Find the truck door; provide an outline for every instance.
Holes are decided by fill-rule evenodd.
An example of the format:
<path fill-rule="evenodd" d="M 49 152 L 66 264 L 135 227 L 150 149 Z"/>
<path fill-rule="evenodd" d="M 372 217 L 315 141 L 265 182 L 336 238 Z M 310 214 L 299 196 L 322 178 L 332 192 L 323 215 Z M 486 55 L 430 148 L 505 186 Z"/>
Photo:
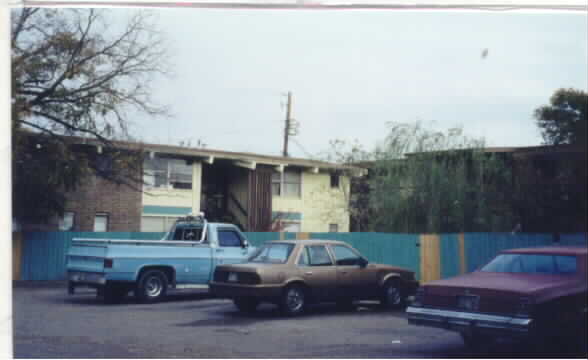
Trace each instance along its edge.
<path fill-rule="evenodd" d="M 217 242 L 218 246 L 214 251 L 215 264 L 231 264 L 244 262 L 248 257 L 250 247 L 244 247 L 245 239 L 236 229 L 230 228 L 217 228 Z"/>

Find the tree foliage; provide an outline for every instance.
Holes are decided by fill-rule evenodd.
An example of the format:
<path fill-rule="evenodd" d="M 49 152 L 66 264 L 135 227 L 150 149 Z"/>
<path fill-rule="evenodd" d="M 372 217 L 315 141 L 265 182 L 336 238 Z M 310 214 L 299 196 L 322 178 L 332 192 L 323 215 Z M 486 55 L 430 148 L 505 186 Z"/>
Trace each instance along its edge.
<path fill-rule="evenodd" d="M 587 143 L 588 130 L 587 126 L 588 122 L 588 93 L 583 91 L 570 88 L 557 90 L 550 99 L 550 104 L 542 106 L 536 109 L 534 113 L 538 126 L 540 127 L 545 144 L 552 145 L 568 144 L 581 145 L 585 148 Z"/>
<path fill-rule="evenodd" d="M 392 123 L 385 141 L 375 151 L 375 163 L 370 173 L 370 201 L 373 216 L 372 223 L 373 230 L 391 232 L 419 232 L 497 231 L 512 228 L 512 217 L 506 204 L 504 188 L 511 181 L 510 172 L 504 160 L 498 156 L 484 151 L 484 141 L 463 136 L 461 129 L 450 129 L 445 132 L 430 130 L 419 124 L 402 124 Z"/>
<path fill-rule="evenodd" d="M 166 115 L 166 108 L 153 101 L 149 84 L 155 74 L 166 74 L 166 51 L 161 33 L 157 29 L 152 14 L 144 11 L 133 12 L 123 25 L 107 22 L 107 12 L 94 9 L 75 9 L 24 8 L 12 11 L 11 34 L 13 146 L 14 189 L 13 194 L 14 216 L 19 219 L 45 219 L 53 213 L 63 211 L 63 191 L 75 188 L 85 176 L 91 172 L 113 181 L 130 185 L 136 180 L 129 177 L 140 163 L 135 160 L 139 153 L 115 151 L 112 140 L 129 138 L 130 114 Z M 104 149 L 98 154 L 80 150 L 71 136 L 93 141 Z M 35 195 L 40 195 L 43 201 L 34 201 Z"/>

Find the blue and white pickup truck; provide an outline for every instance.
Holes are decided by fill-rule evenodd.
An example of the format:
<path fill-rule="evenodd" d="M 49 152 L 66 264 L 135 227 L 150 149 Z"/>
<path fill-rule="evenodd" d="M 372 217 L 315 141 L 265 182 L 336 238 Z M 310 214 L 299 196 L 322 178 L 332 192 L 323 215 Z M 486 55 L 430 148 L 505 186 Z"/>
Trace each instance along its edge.
<path fill-rule="evenodd" d="M 67 258 L 68 291 L 74 295 L 76 287 L 90 287 L 96 289 L 98 295 L 104 297 L 105 302 L 114 302 L 120 300 L 132 290 L 139 301 L 152 302 L 160 300 L 165 297 L 169 287 L 176 288 L 207 286 L 217 265 L 245 262 L 255 249 L 250 246 L 245 236 L 234 224 L 208 223 L 202 214 L 198 216 L 188 216 L 177 220 L 162 240 L 126 240 L 104 239 L 73 239 Z"/>

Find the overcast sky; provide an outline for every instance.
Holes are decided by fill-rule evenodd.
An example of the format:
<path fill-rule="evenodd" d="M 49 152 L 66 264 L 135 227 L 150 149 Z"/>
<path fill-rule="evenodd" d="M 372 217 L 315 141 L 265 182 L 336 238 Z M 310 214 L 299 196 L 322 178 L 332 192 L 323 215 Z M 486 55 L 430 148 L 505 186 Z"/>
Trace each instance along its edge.
<path fill-rule="evenodd" d="M 386 136 L 386 122 L 431 122 L 439 130 L 461 125 L 467 135 L 485 138 L 489 146 L 528 146 L 540 144 L 542 139 L 532 116 L 533 109 L 548 102 L 552 92 L 561 87 L 572 87 L 586 90 L 588 86 L 588 25 L 585 13 L 442 12 L 394 11 L 338 11 L 158 9 L 159 22 L 168 40 L 175 77 L 156 79 L 154 99 L 169 105 L 175 116 L 169 121 L 135 118 L 135 134 L 147 142 L 178 144 L 182 140 L 191 140 L 193 145 L 200 139 L 211 149 L 254 152 L 279 155 L 282 148 L 286 97 L 287 90 L 293 92 L 293 117 L 300 122 L 300 133 L 290 145 L 290 155 L 304 157 L 326 150 L 329 139 L 357 140 L 369 149 Z M 483 49 L 488 49 L 488 56 L 482 57 Z"/>

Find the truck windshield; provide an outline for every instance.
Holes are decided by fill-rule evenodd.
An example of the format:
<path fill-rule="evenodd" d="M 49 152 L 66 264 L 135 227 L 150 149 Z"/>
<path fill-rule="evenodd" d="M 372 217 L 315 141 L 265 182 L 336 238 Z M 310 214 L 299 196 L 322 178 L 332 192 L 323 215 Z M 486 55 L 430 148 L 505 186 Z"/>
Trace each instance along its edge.
<path fill-rule="evenodd" d="M 564 275 L 571 275 L 576 273 L 577 264 L 576 263 L 576 256 L 540 254 L 501 254 L 494 259 L 482 268 L 481 271 L 490 272 L 503 272 L 516 273 L 539 274 Z"/>
<path fill-rule="evenodd" d="M 288 259 L 294 247 L 294 244 L 285 244 L 276 243 L 272 244 L 267 244 L 262 247 L 258 250 L 249 258 L 249 262 L 262 263 L 285 263 Z"/>

